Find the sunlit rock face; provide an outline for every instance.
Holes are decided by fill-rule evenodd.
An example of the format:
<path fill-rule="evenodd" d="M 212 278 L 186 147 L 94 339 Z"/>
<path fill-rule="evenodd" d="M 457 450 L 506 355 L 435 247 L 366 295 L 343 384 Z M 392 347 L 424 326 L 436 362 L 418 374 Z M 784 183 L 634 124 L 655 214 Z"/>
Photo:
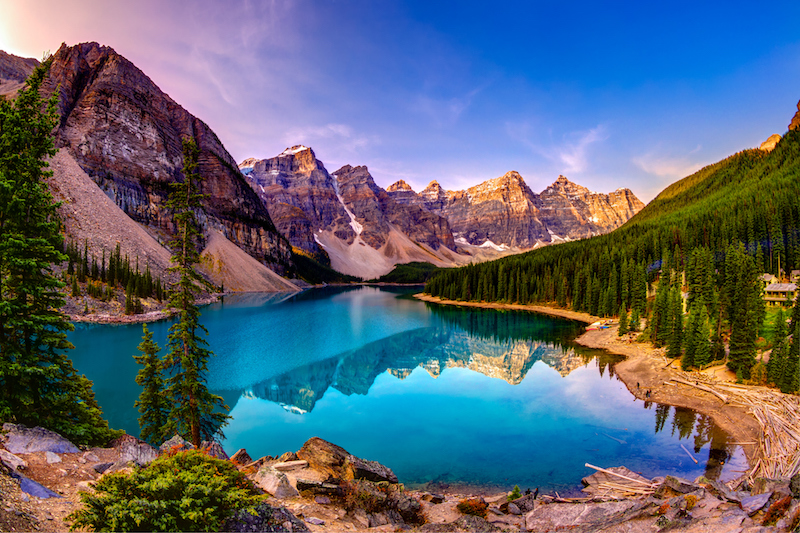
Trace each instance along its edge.
<path fill-rule="evenodd" d="M 349 225 L 350 219 L 338 197 L 334 180 L 310 148 L 303 146 L 295 146 L 272 158 L 259 160 L 254 158 L 247 159 L 239 165 L 240 170 L 245 173 L 247 182 L 269 212 L 277 228 L 294 246 L 314 254 L 320 253 L 321 249 L 314 237 L 315 231 L 332 228 L 345 241 L 352 242 L 355 233 Z"/>
<path fill-rule="evenodd" d="M 502 176 L 463 191 L 446 191 L 434 180 L 417 195 L 405 182 L 397 182 L 386 190 L 398 202 L 420 206 L 447 219 L 453 231 L 456 242 L 481 246 L 508 247 L 526 250 L 540 245 L 584 238 L 609 232 L 626 222 L 644 206 L 629 189 L 620 189 L 608 194 L 595 193 L 560 176 L 553 184 L 539 194 L 532 192 L 518 172 L 511 171 Z"/>
<path fill-rule="evenodd" d="M 376 184 L 365 166 L 344 166 L 331 175 L 310 148 L 299 145 L 287 149 L 277 157 L 261 160 L 250 158 L 240 163 L 239 168 L 246 180 L 268 210 L 279 231 L 295 246 L 323 260 L 341 272 L 365 278 L 377 277 L 390 271 L 394 264 L 412 261 L 428 261 L 443 266 L 452 266 L 450 253 L 455 247 L 452 232 L 446 219 L 416 205 L 399 202 Z"/>
<path fill-rule="evenodd" d="M 794 130 L 800 128 L 800 102 L 798 102 L 797 107 L 798 111 L 797 111 L 789 125 L 788 129 L 790 130 Z"/>
<path fill-rule="evenodd" d="M 217 230 L 251 255 L 280 271 L 290 263 L 291 251 L 288 243 L 275 229 L 266 209 L 245 181 L 232 158 L 213 131 L 202 121 L 188 112 L 157 87 L 143 72 L 111 48 L 93 43 L 86 43 L 70 47 L 64 45 L 54 54 L 49 76 L 42 91 L 48 94 L 58 91 L 60 123 L 56 133 L 56 145 L 70 153 L 89 176 L 133 219 L 143 224 L 170 232 L 174 231 L 172 215 L 165 207 L 170 183 L 182 180 L 182 138 L 193 137 L 199 149 L 199 172 L 204 179 L 201 190 L 206 196 L 201 224 Z"/>

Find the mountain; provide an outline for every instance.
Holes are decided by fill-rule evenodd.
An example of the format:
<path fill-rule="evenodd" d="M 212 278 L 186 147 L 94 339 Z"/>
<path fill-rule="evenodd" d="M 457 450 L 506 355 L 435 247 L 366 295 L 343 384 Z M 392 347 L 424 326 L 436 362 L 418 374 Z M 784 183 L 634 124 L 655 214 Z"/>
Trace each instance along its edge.
<path fill-rule="evenodd" d="M 616 316 L 623 305 L 643 316 L 648 310 L 648 284 L 654 282 L 661 272 L 676 272 L 679 281 L 683 272 L 690 292 L 699 292 L 710 302 L 711 292 L 723 290 L 735 276 L 730 273 L 744 253 L 753 260 L 753 272 L 770 273 L 780 276 L 800 268 L 800 162 L 800 127 L 795 125 L 782 137 L 772 136 L 762 149 L 744 150 L 672 184 L 618 230 L 596 238 L 544 248 L 470 268 L 445 271 L 431 278 L 426 287 L 428 293 L 453 299 L 499 301 L 526 303 L 553 303 L 599 316 Z M 729 306 L 736 304 L 728 288 L 728 293 L 722 300 Z M 731 251 L 734 261 L 727 267 L 726 258 Z M 736 317 L 736 307 L 730 307 L 727 312 Z"/>
<path fill-rule="evenodd" d="M 584 238 L 609 232 L 623 224 L 644 206 L 629 189 L 620 189 L 609 194 L 594 193 L 562 176 L 540 194 L 533 193 L 519 173 L 512 171 L 464 191 L 446 191 L 434 180 L 418 195 L 403 181 L 394 184 L 386 190 L 399 202 L 410 205 L 418 205 L 446 218 L 453 229 L 456 242 L 473 245 L 504 246 L 527 249 L 547 244 Z"/>
<path fill-rule="evenodd" d="M 424 261 L 449 267 L 457 261 L 466 262 L 469 258 L 456 258 L 452 233 L 446 219 L 415 205 L 404 205 L 396 201 L 385 191 L 376 185 L 367 168 L 346 166 L 330 175 L 311 148 L 303 146 L 293 146 L 275 157 L 261 160 L 251 158 L 240 163 L 239 168 L 252 189 L 262 201 L 279 231 L 296 247 L 323 261 L 328 261 L 336 271 L 364 278 L 376 277 L 389 272 L 397 262 Z"/>
<path fill-rule="evenodd" d="M 626 188 L 606 195 L 594 193 L 561 177 L 541 194 L 533 193 L 516 171 L 463 191 L 446 191 L 435 181 L 418 194 L 402 179 L 384 190 L 376 184 L 366 167 L 346 165 L 330 175 L 309 147 L 293 146 L 274 158 L 260 160 L 250 157 L 239 164 L 239 168 L 268 210 L 279 231 L 295 246 L 318 258 L 328 257 L 335 270 L 360 277 L 376 277 L 388 272 L 394 264 L 415 261 L 429 262 L 441 266 L 451 266 L 490 259 L 547 244 L 583 238 L 611 231 L 632 217 L 644 205 Z"/>
<path fill-rule="evenodd" d="M 95 257 L 109 254 L 119 241 L 124 254 L 150 265 L 156 275 L 163 276 L 169 264 L 169 253 L 162 245 L 174 230 L 171 217 L 165 206 L 170 183 L 182 179 L 182 137 L 194 136 L 200 150 L 199 171 L 204 178 L 205 210 L 200 219 L 205 235 L 200 270 L 212 283 L 236 290 L 297 290 L 296 286 L 276 275 L 268 266 L 282 273 L 294 271 L 291 246 L 275 229 L 264 206 L 246 183 L 230 155 L 210 128 L 176 103 L 130 62 L 110 48 L 92 42 L 69 47 L 63 44 L 54 55 L 43 91 L 48 95 L 58 91 L 60 121 L 54 135 L 59 152 L 52 164 L 54 175 L 50 182 L 55 194 L 63 203 L 61 210 L 69 240 L 88 243 Z M 25 59 L 0 52 L 0 93 L 13 97 L 38 62 L 34 59 Z"/>
<path fill-rule="evenodd" d="M 63 45 L 54 55 L 46 88 L 47 92 L 58 91 L 61 120 L 56 136 L 56 145 L 71 154 L 86 173 L 133 219 L 147 226 L 169 233 L 174 229 L 171 216 L 165 208 L 170 183 L 180 179 L 183 162 L 181 138 L 193 136 L 199 148 L 199 171 L 203 178 L 202 193 L 206 193 L 204 227 L 218 231 L 233 243 L 272 268 L 284 271 L 291 265 L 291 248 L 275 229 L 267 211 L 245 181 L 232 158 L 213 131 L 202 121 L 188 112 L 157 87 L 142 71 L 112 49 L 95 43 L 86 43 L 70 47 Z"/>
<path fill-rule="evenodd" d="M 30 58 L 24 58 L 0 51 L 0 96 L 6 96 L 12 98 L 16 95 L 17 91 L 23 87 L 26 79 L 39 63 L 36 59 Z"/>

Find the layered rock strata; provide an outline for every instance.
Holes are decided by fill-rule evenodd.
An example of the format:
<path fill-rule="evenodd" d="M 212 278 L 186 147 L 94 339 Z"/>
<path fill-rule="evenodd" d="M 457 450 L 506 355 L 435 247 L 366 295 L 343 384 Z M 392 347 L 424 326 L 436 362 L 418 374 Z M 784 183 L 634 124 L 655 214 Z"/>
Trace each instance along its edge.
<path fill-rule="evenodd" d="M 300 145 L 287 149 L 276 157 L 260 160 L 252 158 L 243 161 L 238 168 L 268 210 L 279 231 L 294 246 L 316 256 L 327 256 L 333 267 L 342 272 L 362 277 L 375 277 L 388 272 L 395 263 L 414 260 L 445 264 L 451 259 L 438 253 L 448 254 L 455 246 L 452 233 L 446 219 L 419 206 L 395 201 L 391 195 L 376 185 L 367 168 L 363 166 L 352 167 L 348 165 L 330 175 L 310 148 Z"/>
<path fill-rule="evenodd" d="M 201 192 L 206 195 L 201 222 L 205 228 L 217 230 L 229 240 L 265 264 L 283 272 L 291 263 L 290 244 L 275 230 L 267 210 L 245 181 L 236 164 L 212 130 L 202 121 L 185 110 L 162 91 L 140 70 L 112 49 L 95 43 L 86 43 L 70 47 L 63 45 L 54 55 L 45 90 L 48 94 L 58 90 L 60 123 L 56 133 L 57 146 L 68 151 L 88 175 L 135 221 L 172 234 L 174 228 L 171 214 L 165 207 L 170 183 L 182 180 L 182 138 L 194 137 L 199 149 L 199 172 L 204 179 Z"/>
<path fill-rule="evenodd" d="M 417 195 L 405 182 L 393 184 L 386 190 L 399 202 L 419 206 L 447 218 L 459 243 L 481 246 L 502 246 L 529 249 L 539 245 L 578 239 L 609 232 L 629 219 L 644 206 L 629 189 L 620 189 L 608 194 L 594 193 L 562 176 L 540 194 L 534 193 L 517 172 L 511 171 L 502 176 L 463 191 L 446 191 L 435 180 Z"/>

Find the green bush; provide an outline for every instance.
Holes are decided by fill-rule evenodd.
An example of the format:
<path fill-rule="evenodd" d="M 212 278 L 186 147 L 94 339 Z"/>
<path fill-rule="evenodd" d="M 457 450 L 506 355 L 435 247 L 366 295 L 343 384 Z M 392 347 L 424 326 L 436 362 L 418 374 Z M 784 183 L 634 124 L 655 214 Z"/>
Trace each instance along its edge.
<path fill-rule="evenodd" d="M 145 467 L 130 473 L 110 473 L 97 482 L 93 493 L 81 493 L 82 508 L 65 518 L 72 522 L 71 529 L 85 528 L 95 531 L 218 531 L 227 518 L 239 509 L 250 509 L 265 499 L 250 481 L 229 462 L 213 458 L 198 450 L 190 450 L 160 457 Z"/>
<path fill-rule="evenodd" d="M 513 491 L 507 496 L 507 500 L 510 502 L 519 498 L 522 496 L 521 491 L 518 485 L 515 485 Z"/>

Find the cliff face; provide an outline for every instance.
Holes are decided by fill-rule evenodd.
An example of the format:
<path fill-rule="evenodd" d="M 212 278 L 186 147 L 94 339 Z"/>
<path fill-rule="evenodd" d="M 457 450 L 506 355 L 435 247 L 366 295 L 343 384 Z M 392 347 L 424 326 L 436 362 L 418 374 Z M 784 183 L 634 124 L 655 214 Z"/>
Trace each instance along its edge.
<path fill-rule="evenodd" d="M 395 263 L 407 260 L 442 260 L 436 257 L 422 257 L 426 254 L 418 245 L 424 245 L 434 252 L 442 247 L 455 248 L 452 233 L 446 220 L 422 207 L 397 201 L 375 183 L 367 168 L 346 166 L 330 175 L 309 147 L 295 145 L 274 158 L 259 160 L 250 158 L 238 165 L 247 182 L 268 210 L 279 231 L 294 245 L 312 254 L 328 254 L 334 268 L 346 273 L 363 277 L 373 277 L 389 271 Z M 422 256 L 408 258 L 410 253 Z"/>
<path fill-rule="evenodd" d="M 17 91 L 23 87 L 25 81 L 39 62 L 35 59 L 31 58 L 24 58 L 0 51 L 0 95 L 12 98 L 16 95 Z"/>
<path fill-rule="evenodd" d="M 251 255 L 280 271 L 290 264 L 291 248 L 275 229 L 267 211 L 239 172 L 233 159 L 210 128 L 175 102 L 129 61 L 110 48 L 92 42 L 69 47 L 63 45 L 54 56 L 45 91 L 51 93 L 58 88 L 61 120 L 56 136 L 57 147 L 68 151 L 91 178 L 133 219 L 146 225 L 172 232 L 172 220 L 164 205 L 169 192 L 169 183 L 182 179 L 182 137 L 193 136 L 199 148 L 199 171 L 204 179 L 202 193 L 206 194 L 205 215 L 200 222 L 208 228 L 217 230 Z"/>
<path fill-rule="evenodd" d="M 798 102 L 797 107 L 798 111 L 797 111 L 789 125 L 788 130 L 792 130 L 800 128 L 800 102 Z"/>
<path fill-rule="evenodd" d="M 524 249 L 538 245 L 583 238 L 611 231 L 630 218 L 644 206 L 629 189 L 620 189 L 608 194 L 598 194 L 571 182 L 562 175 L 541 194 L 534 193 L 516 171 L 463 191 L 445 191 L 435 180 L 417 195 L 403 181 L 386 189 L 396 200 L 411 205 L 417 205 L 448 219 L 458 242 L 474 245 L 514 247 Z"/>

